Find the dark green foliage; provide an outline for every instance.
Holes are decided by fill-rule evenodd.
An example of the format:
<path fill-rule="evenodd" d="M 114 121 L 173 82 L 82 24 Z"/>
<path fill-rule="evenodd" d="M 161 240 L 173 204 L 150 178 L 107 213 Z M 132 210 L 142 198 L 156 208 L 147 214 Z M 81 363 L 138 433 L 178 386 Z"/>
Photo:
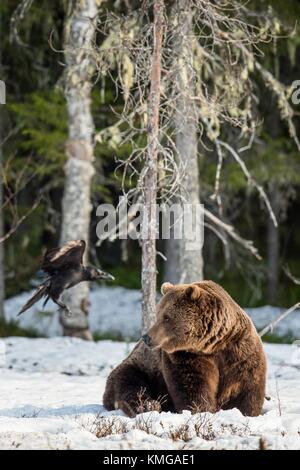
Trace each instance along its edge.
<path fill-rule="evenodd" d="M 34 329 L 26 329 L 19 327 L 17 323 L 13 321 L 7 322 L 1 319 L 0 320 L 0 337 L 17 336 L 21 336 L 30 337 L 32 338 L 40 336 Z"/>
<path fill-rule="evenodd" d="M 99 333 L 95 332 L 93 336 L 94 341 L 110 340 L 113 341 L 124 341 L 124 337 L 120 334 L 108 333 Z M 126 342 L 136 342 L 136 338 L 134 337 L 128 337 L 127 339 L 126 337 Z"/>
<path fill-rule="evenodd" d="M 7 278 L 6 279 L 6 296 L 12 296 L 21 292 L 32 288 L 30 281 L 40 267 L 41 254 L 42 247 L 41 243 L 47 220 L 47 207 L 42 201 L 35 211 L 24 222 L 18 231 L 9 239 L 9 243 L 5 243 L 5 254 Z M 22 207 L 19 206 L 20 214 L 22 214 Z M 23 210 L 26 211 L 25 207 Z"/>
<path fill-rule="evenodd" d="M 140 267 L 138 266 L 132 267 L 131 265 L 130 269 L 127 265 L 122 264 L 110 270 L 113 275 L 116 279 L 118 284 L 119 285 L 126 288 L 133 289 L 140 289 Z"/>
<path fill-rule="evenodd" d="M 65 100 L 62 93 L 53 91 L 47 91 L 33 93 L 24 97 L 25 100 L 9 104 L 8 108 L 20 129 L 19 135 L 20 139 L 18 150 L 22 156 L 16 159 L 16 166 L 27 155 L 33 154 L 32 161 L 32 169 L 39 177 L 48 176 L 53 177 L 56 173 L 56 178 L 54 184 L 62 183 L 63 170 L 63 166 L 65 159 L 65 144 L 67 137 L 67 121 Z"/>
<path fill-rule="evenodd" d="M 263 342 L 267 343 L 286 344 L 292 344 L 295 339 L 293 335 L 281 336 L 279 336 L 275 334 L 267 334 L 262 337 Z"/>

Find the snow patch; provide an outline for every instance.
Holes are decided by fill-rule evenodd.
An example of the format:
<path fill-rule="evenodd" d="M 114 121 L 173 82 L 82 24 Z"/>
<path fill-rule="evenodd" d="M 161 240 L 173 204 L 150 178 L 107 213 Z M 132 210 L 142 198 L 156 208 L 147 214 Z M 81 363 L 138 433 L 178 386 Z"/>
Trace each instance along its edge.
<path fill-rule="evenodd" d="M 141 319 L 141 292 L 137 290 L 132 290 L 120 287 L 109 287 L 103 286 L 92 289 L 90 295 L 91 306 L 89 318 L 91 331 L 100 335 L 107 335 L 127 341 L 131 339 L 138 339 L 140 335 Z M 19 317 L 17 317 L 17 313 L 33 293 L 33 291 L 23 293 L 15 297 L 8 299 L 5 303 L 5 314 L 7 320 L 15 320 L 22 328 L 34 328 L 40 335 L 48 337 L 60 336 L 62 332 L 58 319 L 57 310 L 57 306 L 50 301 L 47 305 L 46 309 L 43 313 L 42 305 L 42 301 L 39 302 Z M 252 319 L 258 330 L 260 330 L 276 318 L 284 310 L 276 307 L 265 306 L 257 308 L 246 308 L 246 311 Z M 300 323 L 299 318 L 300 312 L 299 310 L 292 313 L 277 325 L 273 333 L 279 336 L 290 336 L 296 339 L 300 337 Z"/>
<path fill-rule="evenodd" d="M 7 338 L 1 341 L 5 351 L 5 361 L 0 369 L 0 449 L 184 449 L 258 449 L 260 440 L 264 440 L 269 449 L 300 449 L 300 364 L 294 361 L 293 345 L 264 344 L 268 361 L 267 397 L 262 415 L 254 418 L 244 417 L 237 409 L 222 411 L 215 414 L 205 413 L 192 415 L 188 410 L 181 414 L 150 412 L 139 415 L 133 419 L 126 417 L 119 409 L 108 413 L 101 403 L 107 377 L 111 369 L 123 359 L 133 347 L 132 343 L 105 341 L 93 343 L 74 338 Z"/>

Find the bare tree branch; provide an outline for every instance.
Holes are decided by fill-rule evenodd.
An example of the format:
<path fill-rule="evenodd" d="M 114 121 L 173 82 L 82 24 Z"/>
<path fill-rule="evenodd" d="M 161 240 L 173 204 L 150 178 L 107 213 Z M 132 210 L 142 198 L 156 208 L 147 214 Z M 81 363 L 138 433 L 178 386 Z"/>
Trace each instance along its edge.
<path fill-rule="evenodd" d="M 218 226 L 228 234 L 228 235 L 242 246 L 260 261 L 262 258 L 259 254 L 257 248 L 253 245 L 253 241 L 244 239 L 236 232 L 234 227 L 233 226 L 226 223 L 221 220 L 212 213 L 206 209 L 204 207 L 204 215 L 212 222 L 217 226 Z"/>
<path fill-rule="evenodd" d="M 290 271 L 289 267 L 287 265 L 283 267 L 283 269 L 286 275 L 289 279 L 293 281 L 294 284 L 299 285 L 300 285 L 300 279 L 295 277 Z"/>
<path fill-rule="evenodd" d="M 247 167 L 245 163 L 241 158 L 237 152 L 227 143 L 216 139 L 220 145 L 224 147 L 229 151 L 236 161 L 240 166 L 247 179 L 249 184 L 253 185 L 257 190 L 260 196 L 264 202 L 275 227 L 278 227 L 278 223 L 275 215 L 270 203 L 269 199 L 264 190 L 262 186 L 258 184 L 252 176 Z"/>
<path fill-rule="evenodd" d="M 41 197 L 39 197 L 31 207 L 24 215 L 19 218 L 18 219 L 6 234 L 0 238 L 0 243 L 1 243 L 5 242 L 8 238 L 12 236 L 20 226 L 30 215 L 38 206 L 41 200 Z"/>
<path fill-rule="evenodd" d="M 33 2 L 33 0 L 22 0 L 14 11 L 11 17 L 10 26 L 10 40 L 11 42 L 15 41 L 18 45 L 25 47 L 27 47 L 27 45 L 20 39 L 18 31 L 18 27 L 20 23 L 24 18 L 26 13 L 30 8 Z"/>
<path fill-rule="evenodd" d="M 261 337 L 265 335 L 266 333 L 271 332 L 272 332 L 277 324 L 285 318 L 291 313 L 296 310 L 300 308 L 300 302 L 298 302 L 287 310 L 278 316 L 278 318 L 273 321 L 259 332 L 259 336 Z"/>

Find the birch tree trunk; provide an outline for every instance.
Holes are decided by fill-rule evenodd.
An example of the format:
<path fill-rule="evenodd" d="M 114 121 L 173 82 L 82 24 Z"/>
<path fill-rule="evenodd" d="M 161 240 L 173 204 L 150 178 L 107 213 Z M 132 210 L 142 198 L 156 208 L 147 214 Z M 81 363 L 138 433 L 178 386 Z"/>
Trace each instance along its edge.
<path fill-rule="evenodd" d="M 65 50 L 66 72 L 65 94 L 67 103 L 69 138 L 66 145 L 67 162 L 65 166 L 65 183 L 62 210 L 61 245 L 72 239 L 82 239 L 88 242 L 90 221 L 91 204 L 90 199 L 91 181 L 94 173 L 93 158 L 93 141 L 94 125 L 91 110 L 91 78 L 94 68 L 90 53 L 95 35 L 98 6 L 101 2 L 97 0 L 77 0 L 74 4 L 71 16 L 66 22 L 65 35 Z M 88 323 L 89 295 L 89 288 L 88 283 L 82 283 L 64 293 L 64 300 L 71 309 L 72 315 L 68 317 L 62 312 L 60 316 L 60 321 L 63 327 L 64 335 L 77 336 L 86 339 L 92 339 Z"/>
<path fill-rule="evenodd" d="M 165 252 L 166 260 L 164 264 L 164 271 L 163 276 L 164 282 L 169 282 L 173 284 L 176 284 L 180 282 L 181 275 L 180 272 L 180 251 L 181 245 L 180 240 L 172 238 L 165 240 Z M 172 237 L 172 230 L 171 235 Z"/>
<path fill-rule="evenodd" d="M 143 202 L 144 214 L 142 231 L 143 235 L 142 240 L 142 290 L 143 294 L 142 303 L 142 331 L 146 332 L 155 321 L 156 313 L 156 280 L 157 276 L 156 269 L 156 244 L 157 222 L 156 206 L 157 186 L 157 158 L 158 148 L 159 126 L 160 89 L 161 75 L 161 61 L 164 15 L 164 0 L 154 0 L 154 16 L 153 37 L 154 45 L 151 69 L 151 82 L 148 103 L 147 149 L 147 154 L 145 164 L 143 171 Z"/>
<path fill-rule="evenodd" d="M 177 83 L 178 95 L 176 105 L 175 128 L 176 126 L 176 146 L 179 159 L 183 165 L 184 171 L 180 186 L 180 201 L 195 207 L 200 204 L 200 184 L 198 164 L 197 126 L 198 114 L 194 100 L 191 98 L 195 96 L 195 74 L 193 66 L 193 50 L 191 42 L 193 34 L 192 9 L 188 0 L 180 0 L 178 3 L 179 10 L 177 19 L 179 27 L 177 26 L 178 35 L 175 42 L 175 53 L 178 61 L 177 68 Z M 184 234 L 180 240 L 173 240 L 167 241 L 167 257 L 171 265 L 172 272 L 169 276 L 178 283 L 188 283 L 198 281 L 203 279 L 203 264 L 202 249 L 200 245 L 196 250 L 187 249 L 189 241 Z M 195 213 L 192 217 L 193 226 L 197 223 Z M 177 259 L 178 266 L 175 265 Z"/>

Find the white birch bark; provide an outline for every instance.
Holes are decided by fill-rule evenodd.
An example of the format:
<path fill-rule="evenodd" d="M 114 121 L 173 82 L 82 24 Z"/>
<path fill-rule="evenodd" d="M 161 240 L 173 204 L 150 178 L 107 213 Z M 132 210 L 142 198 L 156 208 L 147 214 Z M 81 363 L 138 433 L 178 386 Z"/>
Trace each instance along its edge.
<path fill-rule="evenodd" d="M 195 75 L 193 65 L 193 50 L 191 42 L 191 38 L 193 38 L 192 11 L 190 2 L 186 0 L 179 0 L 179 20 L 180 29 L 175 46 L 178 60 L 177 77 L 178 96 L 176 106 L 175 127 L 176 125 L 176 145 L 178 156 L 184 168 L 184 173 L 182 178 L 180 187 L 181 201 L 188 204 L 195 206 L 200 203 L 200 179 L 198 165 L 197 120 L 198 112 L 196 108 L 195 102 L 192 98 L 195 94 Z M 177 282 L 184 283 L 199 281 L 203 279 L 203 259 L 201 246 L 194 250 L 187 249 L 189 242 L 183 233 L 182 239 L 170 242 L 170 248 L 178 251 L 179 269 L 176 269 L 176 277 L 180 272 L 180 276 Z M 193 216 L 193 224 L 196 224 L 195 213 Z M 169 256 L 173 256 L 176 260 L 176 254 L 169 253 Z"/>
<path fill-rule="evenodd" d="M 180 274 L 180 251 L 181 245 L 180 240 L 172 238 L 166 239 L 164 244 L 165 246 L 165 252 L 166 260 L 164 264 L 164 268 L 163 277 L 164 282 L 169 282 L 173 284 L 176 284 L 180 282 L 181 275 Z"/>
<path fill-rule="evenodd" d="M 67 20 L 65 32 L 65 50 L 66 72 L 65 94 L 67 103 L 69 137 L 66 146 L 67 161 L 65 167 L 65 184 L 62 209 L 61 245 L 72 239 L 82 239 L 88 242 L 89 234 L 91 205 L 90 198 L 91 183 L 94 172 L 93 159 L 93 141 L 94 125 L 91 110 L 91 78 L 94 68 L 90 53 L 95 35 L 97 11 L 101 1 L 97 0 L 76 0 L 69 20 Z M 67 291 L 64 295 L 64 301 L 70 307 L 72 315 L 67 317 L 62 311 L 60 315 L 60 321 L 64 330 L 64 335 L 80 336 L 86 339 L 92 339 L 88 324 L 89 292 L 89 283 L 82 283 Z"/>

